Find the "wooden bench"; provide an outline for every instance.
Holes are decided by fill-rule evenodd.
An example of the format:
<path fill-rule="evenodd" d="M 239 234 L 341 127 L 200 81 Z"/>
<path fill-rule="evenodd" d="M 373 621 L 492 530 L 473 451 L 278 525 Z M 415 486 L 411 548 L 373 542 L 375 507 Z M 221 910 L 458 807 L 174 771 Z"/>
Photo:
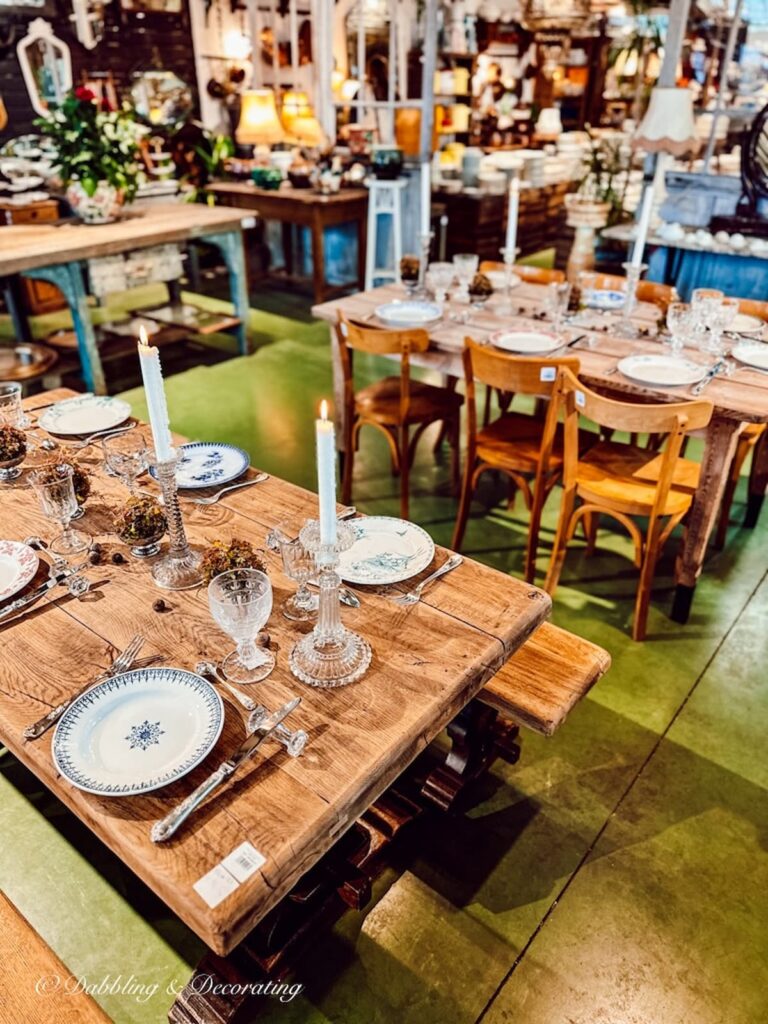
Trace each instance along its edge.
<path fill-rule="evenodd" d="M 3 1020 L 9 1022 L 33 1022 L 37 1024 L 110 1024 L 110 1019 L 90 996 L 80 990 L 75 978 L 5 895 L 0 892 L 0 1004 Z"/>
<path fill-rule="evenodd" d="M 550 737 L 563 723 L 571 710 L 611 665 L 611 657 L 603 648 L 550 623 L 542 624 L 486 685 L 478 696 L 480 700 L 521 725 Z"/>

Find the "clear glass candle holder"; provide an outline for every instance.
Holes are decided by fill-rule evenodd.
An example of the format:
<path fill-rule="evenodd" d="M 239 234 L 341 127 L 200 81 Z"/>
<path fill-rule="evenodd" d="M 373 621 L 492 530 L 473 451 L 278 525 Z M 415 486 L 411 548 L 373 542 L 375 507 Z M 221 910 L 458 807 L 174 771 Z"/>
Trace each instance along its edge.
<path fill-rule="evenodd" d="M 616 332 L 628 338 L 639 337 L 639 330 L 632 318 L 636 303 L 637 286 L 642 275 L 647 269 L 647 265 L 643 264 L 638 265 L 631 262 L 626 262 L 621 265 L 625 271 L 626 283 L 626 290 L 624 304 L 622 308 L 621 318 L 616 328 Z"/>
<path fill-rule="evenodd" d="M 366 672 L 371 662 L 372 652 L 369 644 L 363 637 L 344 626 L 341 621 L 339 590 L 341 581 L 337 571 L 340 553 L 353 545 L 356 535 L 347 523 L 337 522 L 337 542 L 333 545 L 321 544 L 319 522 L 310 519 L 298 535 L 302 545 L 314 555 L 318 570 L 319 596 L 318 621 L 312 632 L 299 639 L 291 651 L 289 662 L 292 673 L 300 680 L 308 685 L 323 688 L 340 687 L 359 680 Z"/>
<path fill-rule="evenodd" d="M 512 283 L 514 279 L 514 266 L 520 249 L 516 247 L 512 248 L 502 247 L 500 250 L 504 265 L 504 288 L 502 297 L 496 306 L 496 312 L 500 315 L 507 316 L 512 315 L 513 310 L 512 297 Z"/>
<path fill-rule="evenodd" d="M 163 589 L 174 590 L 190 589 L 197 586 L 202 582 L 201 563 L 201 554 L 189 545 L 184 528 L 176 479 L 177 454 L 175 452 L 169 460 L 156 463 L 157 478 L 161 486 L 169 539 L 169 547 L 167 553 L 152 565 L 152 576 L 156 584 Z"/>

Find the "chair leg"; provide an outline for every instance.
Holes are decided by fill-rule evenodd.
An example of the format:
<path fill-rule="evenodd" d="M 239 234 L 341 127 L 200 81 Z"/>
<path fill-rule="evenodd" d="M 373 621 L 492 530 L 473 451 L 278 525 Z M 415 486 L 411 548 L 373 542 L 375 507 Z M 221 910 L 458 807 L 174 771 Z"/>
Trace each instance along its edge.
<path fill-rule="evenodd" d="M 543 506 L 547 496 L 543 485 L 539 484 L 534 490 L 529 522 L 525 559 L 524 572 L 526 582 L 533 583 L 535 578 L 537 550 Z"/>
<path fill-rule="evenodd" d="M 468 521 L 473 491 L 472 481 L 474 473 L 474 467 L 475 459 L 473 454 L 468 451 L 467 455 L 457 516 L 451 546 L 456 551 L 460 550 Z"/>
<path fill-rule="evenodd" d="M 491 386 L 485 386 L 485 394 L 483 416 L 483 426 L 489 426 L 491 410 L 492 390 Z"/>
<path fill-rule="evenodd" d="M 645 550 L 636 599 L 633 619 L 632 636 L 633 640 L 640 641 L 645 639 L 647 628 L 647 622 L 652 586 L 658 555 L 658 523 L 653 535 L 647 537 Z"/>
<path fill-rule="evenodd" d="M 399 432 L 399 441 L 398 445 L 400 454 L 400 492 L 401 496 L 400 505 L 400 510 L 401 518 L 408 519 L 409 511 L 409 485 L 410 469 L 409 446 L 409 432 L 407 426 L 402 426 Z"/>
<path fill-rule="evenodd" d="M 585 552 L 587 557 L 591 557 L 595 553 L 598 528 L 599 524 L 599 513 L 587 513 L 584 518 L 584 526 L 586 541 L 586 547 Z"/>
<path fill-rule="evenodd" d="M 742 468 L 751 446 L 747 440 L 742 439 L 739 442 L 731 464 L 729 474 L 723 494 L 714 545 L 718 550 L 722 550 L 725 544 L 732 505 Z"/>
<path fill-rule="evenodd" d="M 575 491 L 568 494 L 564 493 L 561 500 L 561 506 L 555 540 L 544 586 L 546 591 L 553 596 L 557 587 L 562 570 L 567 546 L 567 541 L 570 525 L 575 503 Z"/>
<path fill-rule="evenodd" d="M 451 470 L 452 492 L 455 496 L 459 494 L 461 482 L 460 461 L 460 418 L 458 415 L 452 420 L 450 441 L 451 447 Z"/>

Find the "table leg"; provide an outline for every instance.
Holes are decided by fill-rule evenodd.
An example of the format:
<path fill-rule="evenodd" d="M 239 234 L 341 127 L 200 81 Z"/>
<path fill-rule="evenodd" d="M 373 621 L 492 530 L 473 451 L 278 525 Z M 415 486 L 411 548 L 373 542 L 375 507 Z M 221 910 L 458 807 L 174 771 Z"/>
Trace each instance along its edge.
<path fill-rule="evenodd" d="M 367 210 L 364 210 L 362 214 L 359 216 L 357 224 L 358 228 L 357 237 L 358 245 L 357 262 L 358 266 L 357 273 L 358 277 L 357 284 L 360 291 L 364 290 L 365 286 L 366 261 L 368 224 L 367 217 Z"/>
<path fill-rule="evenodd" d="M 77 261 L 25 271 L 25 276 L 35 279 L 45 280 L 59 288 L 63 294 L 69 306 L 77 339 L 79 353 L 84 381 L 88 390 L 98 394 L 106 394 L 106 384 L 88 307 L 87 296 L 80 265 Z"/>
<path fill-rule="evenodd" d="M 708 427 L 699 483 L 688 518 L 684 547 L 677 561 L 676 572 L 677 586 L 671 615 L 674 621 L 684 623 L 688 620 L 697 580 L 701 572 L 709 538 L 715 523 L 739 434 L 740 422 L 714 416 Z"/>
<path fill-rule="evenodd" d="M 324 229 L 319 214 L 314 212 L 311 229 L 313 272 L 312 270 L 314 298 L 315 303 L 320 303 L 324 301 L 326 288 L 325 281 L 324 254 Z"/>
<path fill-rule="evenodd" d="M 345 387 L 344 372 L 341 360 L 341 354 L 335 333 L 336 329 L 335 325 L 329 323 L 329 337 L 331 348 L 334 404 L 334 417 L 336 429 L 336 444 L 340 459 L 340 468 L 343 473 L 343 456 L 346 449 L 346 432 Z"/>
<path fill-rule="evenodd" d="M 751 529 L 756 526 L 763 504 L 768 483 L 768 431 L 763 433 L 755 446 L 752 456 L 752 466 L 749 479 L 749 489 L 747 509 L 744 522 L 744 526 Z"/>
<path fill-rule="evenodd" d="M 10 316 L 16 341 L 20 343 L 31 343 L 33 339 L 29 326 L 28 319 L 23 310 L 23 305 L 17 278 L 11 277 L 3 279 L 3 297 Z"/>
<path fill-rule="evenodd" d="M 241 322 L 237 329 L 239 352 L 246 355 L 250 350 L 248 339 L 249 303 L 246 268 L 242 234 L 240 230 L 231 231 L 206 235 L 203 240 L 215 246 L 220 252 L 229 272 L 231 297 L 235 312 Z"/>
<path fill-rule="evenodd" d="M 281 225 L 282 244 L 283 250 L 285 274 L 290 278 L 293 277 L 294 271 L 293 248 L 293 224 L 284 221 Z"/>

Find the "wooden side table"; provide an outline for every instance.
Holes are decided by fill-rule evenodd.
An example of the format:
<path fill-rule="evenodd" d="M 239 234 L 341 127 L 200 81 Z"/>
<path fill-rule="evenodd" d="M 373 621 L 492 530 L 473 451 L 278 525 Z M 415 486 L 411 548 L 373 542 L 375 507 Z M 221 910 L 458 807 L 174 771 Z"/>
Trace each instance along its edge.
<path fill-rule="evenodd" d="M 357 280 L 349 285 L 364 290 L 367 225 L 368 193 L 365 188 L 349 188 L 330 195 L 322 195 L 310 189 L 295 189 L 287 186 L 274 191 L 259 188 L 249 182 L 216 182 L 208 187 L 219 203 L 255 211 L 263 220 L 276 220 L 284 224 L 283 239 L 286 256 L 286 271 L 289 277 L 293 277 L 293 264 L 289 230 L 290 224 L 308 227 L 311 233 L 313 270 L 312 277 L 314 301 L 318 303 L 346 291 L 346 287 L 328 285 L 325 274 L 324 228 L 352 222 L 357 225 Z"/>

